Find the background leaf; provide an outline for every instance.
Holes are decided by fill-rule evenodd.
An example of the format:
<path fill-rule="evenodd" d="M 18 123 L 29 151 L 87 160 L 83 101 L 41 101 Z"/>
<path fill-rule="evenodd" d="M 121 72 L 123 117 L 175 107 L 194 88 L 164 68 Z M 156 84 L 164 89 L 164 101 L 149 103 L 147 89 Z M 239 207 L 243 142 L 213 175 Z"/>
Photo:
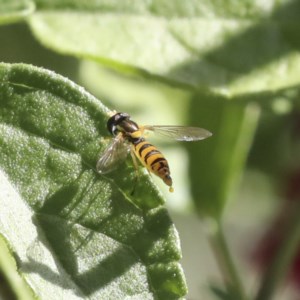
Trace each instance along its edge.
<path fill-rule="evenodd" d="M 231 199 L 237 185 L 237 181 L 241 174 L 252 140 L 253 135 L 256 127 L 260 109 L 255 103 L 248 103 L 241 100 L 229 101 L 224 97 L 207 93 L 198 93 L 193 98 L 190 105 L 190 114 L 193 124 L 199 124 L 199 119 L 213 133 L 212 137 L 202 143 L 196 143 L 188 147 L 191 160 L 190 169 L 191 186 L 194 200 L 199 213 L 204 216 L 210 216 L 216 219 L 220 219 L 222 215 L 225 204 Z M 191 163 L 195 160 L 199 162 L 196 164 Z"/>
<path fill-rule="evenodd" d="M 299 10 L 299 3 L 295 1 L 282 1 L 280 7 L 276 1 L 269 1 L 268 5 L 263 5 L 259 2 L 242 1 L 237 5 L 236 1 L 228 1 L 223 6 L 217 1 L 194 0 L 184 4 L 179 1 L 155 1 L 150 4 L 146 1 L 121 2 L 93 1 L 84 4 L 72 1 L 38 1 L 39 12 L 30 17 L 30 25 L 36 37 L 47 47 L 61 53 L 91 59 L 121 71 L 138 72 L 146 76 L 144 71 L 155 76 L 161 76 L 165 79 L 174 83 L 192 86 L 207 85 L 219 91 L 225 91 L 229 94 L 238 94 L 283 88 L 299 83 L 298 69 L 300 61 L 298 40 L 299 24 L 295 12 Z"/>
<path fill-rule="evenodd" d="M 99 153 L 108 143 L 100 137 L 107 134 L 105 128 L 108 110 L 97 100 L 70 81 L 49 71 L 25 65 L 15 65 L 1 64 L 0 73 L 0 136 L 1 194 L 0 231 L 5 237 L 17 256 L 18 269 L 32 288 L 35 294 L 42 298 L 55 294 L 72 299 L 87 297 L 94 299 L 100 299 L 134 297 L 171 299 L 182 296 L 186 293 L 186 286 L 181 268 L 177 261 L 181 257 L 177 233 L 165 209 L 161 205 L 163 200 L 145 175 L 139 182 L 135 197 L 130 196 L 134 174 L 131 166 L 126 166 L 106 177 L 99 175 L 93 170 Z"/>
<path fill-rule="evenodd" d="M 25 18 L 31 14 L 35 9 L 35 4 L 33 1 L 29 0 L 1 0 L 0 3 L 0 25 L 3 24 L 16 22 L 21 20 Z"/>

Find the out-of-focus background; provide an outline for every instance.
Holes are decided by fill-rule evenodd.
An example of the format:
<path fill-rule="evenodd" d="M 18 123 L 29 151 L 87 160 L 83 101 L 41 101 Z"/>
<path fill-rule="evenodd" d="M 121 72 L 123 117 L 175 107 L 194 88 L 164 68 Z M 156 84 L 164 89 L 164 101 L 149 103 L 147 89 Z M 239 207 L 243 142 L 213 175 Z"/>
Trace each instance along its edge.
<path fill-rule="evenodd" d="M 282 37 L 268 35 L 259 30 L 260 22 L 272 22 L 263 20 L 243 33 L 242 28 L 240 35 L 244 35 L 240 42 L 232 41 L 233 45 L 220 39 L 220 49 L 223 41 L 226 47 L 240 47 L 244 53 L 244 61 L 240 60 L 242 56 L 231 57 L 228 66 L 221 65 L 226 58 L 222 57 L 226 52 L 208 54 L 205 61 L 217 65 L 215 72 L 204 64 L 200 66 L 192 65 L 186 68 L 185 73 L 197 67 L 204 76 L 207 71 L 207 86 L 204 81 L 196 87 L 180 84 L 147 74 L 127 72 L 122 73 L 91 60 L 75 58 L 46 49 L 35 39 L 28 26 L 23 23 L 0 26 L 0 61 L 12 63 L 23 62 L 47 68 L 69 78 L 97 97 L 111 109 L 128 112 L 139 124 L 155 124 L 201 126 L 213 132 L 211 139 L 192 145 L 158 139 L 153 139 L 168 159 L 173 176 L 175 192 L 171 194 L 162 182 L 154 178 L 167 200 L 166 205 L 179 232 L 183 255 L 182 264 L 186 275 L 189 291 L 187 300 L 215 299 L 208 286 L 221 282 L 219 271 L 206 238 L 205 230 L 210 226 L 206 223 L 206 218 L 200 219 L 199 214 L 214 216 L 224 214 L 223 220 L 230 247 L 246 286 L 248 292 L 254 292 L 258 288 L 262 266 L 267 263 L 273 252 L 280 244 L 282 229 L 300 195 L 300 180 L 299 137 L 300 125 L 299 102 L 299 85 L 294 76 L 299 78 L 298 49 L 297 41 L 289 35 L 289 28 L 282 28 Z M 256 53 L 258 67 L 247 62 L 247 42 L 251 50 L 251 56 L 254 56 L 255 30 L 259 42 L 266 36 L 270 38 L 264 42 L 272 45 L 290 37 L 283 52 L 273 57 L 274 61 L 264 59 L 269 53 Z M 295 263 L 291 278 L 280 288 L 276 299 L 296 299 L 300 268 Z M 234 75 L 230 87 L 220 83 L 222 78 L 221 69 L 229 67 Z M 291 79 L 287 85 L 276 81 L 276 77 L 284 78 L 286 73 Z M 5 285 L 1 284 L 0 289 L 4 299 L 10 299 L 5 294 Z M 291 59 L 281 62 L 281 66 L 273 66 L 290 54 Z M 214 77 L 217 81 L 213 90 L 208 88 Z M 216 198 L 209 200 L 210 193 Z M 242 73 L 240 67 L 247 65 Z M 219 187 L 220 191 L 209 192 Z M 263 71 L 268 75 L 260 75 Z"/>

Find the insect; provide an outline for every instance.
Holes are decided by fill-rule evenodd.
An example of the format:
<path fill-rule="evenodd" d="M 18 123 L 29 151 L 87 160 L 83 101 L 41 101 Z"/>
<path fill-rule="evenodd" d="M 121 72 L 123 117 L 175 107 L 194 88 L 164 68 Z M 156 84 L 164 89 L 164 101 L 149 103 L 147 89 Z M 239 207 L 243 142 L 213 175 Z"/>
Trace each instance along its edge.
<path fill-rule="evenodd" d="M 101 174 L 105 174 L 110 172 L 117 168 L 118 164 L 125 160 L 130 152 L 136 169 L 137 171 L 137 158 L 145 168 L 146 167 L 149 173 L 153 173 L 162 179 L 165 184 L 169 186 L 169 191 L 174 192 L 172 179 L 170 175 L 170 170 L 168 162 L 162 153 L 153 145 L 145 139 L 145 132 L 151 131 L 160 135 L 180 141 L 196 141 L 204 139 L 212 135 L 208 130 L 197 127 L 174 126 L 162 125 L 152 125 L 140 126 L 132 120 L 129 114 L 122 112 L 118 112 L 111 116 L 107 122 L 107 129 L 114 137 L 106 149 L 100 157 L 97 163 L 96 170 Z"/>

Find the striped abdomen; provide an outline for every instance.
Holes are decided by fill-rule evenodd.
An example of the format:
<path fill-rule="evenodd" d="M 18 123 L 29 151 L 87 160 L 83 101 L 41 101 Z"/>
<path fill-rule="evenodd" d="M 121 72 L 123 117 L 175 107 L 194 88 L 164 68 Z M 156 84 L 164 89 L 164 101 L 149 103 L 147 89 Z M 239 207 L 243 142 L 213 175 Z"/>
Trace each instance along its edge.
<path fill-rule="evenodd" d="M 170 170 L 167 161 L 159 150 L 154 146 L 146 141 L 142 137 L 133 143 L 135 155 L 138 157 L 141 162 L 148 170 L 161 178 L 167 185 L 171 187 L 170 190 L 171 191 L 173 190 L 172 185 L 172 179 L 170 176 Z"/>

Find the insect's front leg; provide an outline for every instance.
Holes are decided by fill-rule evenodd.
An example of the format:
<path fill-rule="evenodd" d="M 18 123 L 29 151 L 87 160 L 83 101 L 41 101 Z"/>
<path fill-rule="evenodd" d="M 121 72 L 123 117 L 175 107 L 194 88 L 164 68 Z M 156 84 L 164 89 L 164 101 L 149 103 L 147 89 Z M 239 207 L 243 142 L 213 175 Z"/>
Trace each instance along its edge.
<path fill-rule="evenodd" d="M 132 196 L 134 194 L 136 185 L 140 174 L 139 175 L 138 162 L 136 156 L 134 152 L 134 147 L 132 146 L 130 150 L 130 154 L 132 158 L 135 170 L 135 179 L 133 189 L 131 193 Z"/>

